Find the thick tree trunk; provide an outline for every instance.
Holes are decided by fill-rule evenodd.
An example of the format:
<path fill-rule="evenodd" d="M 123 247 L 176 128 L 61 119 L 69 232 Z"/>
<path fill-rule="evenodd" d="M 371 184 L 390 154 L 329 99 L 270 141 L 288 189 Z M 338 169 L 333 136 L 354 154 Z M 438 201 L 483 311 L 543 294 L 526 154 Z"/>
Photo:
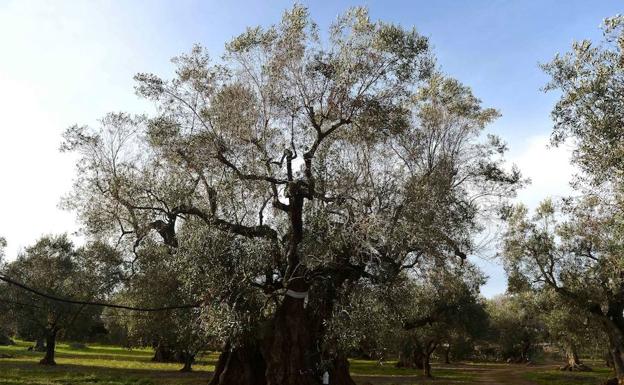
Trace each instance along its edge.
<path fill-rule="evenodd" d="M 55 351 L 56 339 L 57 331 L 54 329 L 47 332 L 46 339 L 46 352 L 44 358 L 39 361 L 39 364 L 44 365 L 56 365 L 55 358 Z"/>
<path fill-rule="evenodd" d="M 267 385 L 265 377 L 266 367 L 264 359 L 259 349 L 256 345 L 249 344 L 241 347 L 231 348 L 228 343 L 219 358 L 214 374 L 209 385 Z"/>
<path fill-rule="evenodd" d="M 329 371 L 329 384 L 334 385 L 356 385 L 350 375 L 349 368 L 350 365 L 346 357 L 342 356 L 334 359 L 334 366 Z"/>
<path fill-rule="evenodd" d="M 605 362 L 605 366 L 612 369 L 614 368 L 613 356 L 610 350 L 609 350 L 604 354 Z"/>
<path fill-rule="evenodd" d="M 183 352 L 182 351 L 181 356 L 182 361 L 184 364 L 183 368 L 180 369 L 181 372 L 191 372 L 192 370 L 192 365 L 194 361 L 195 357 L 195 355 L 187 352 Z"/>
<path fill-rule="evenodd" d="M 430 378 L 432 377 L 431 370 L 430 358 L 430 354 L 427 354 L 423 355 L 423 365 L 422 363 L 423 369 L 423 375 L 426 377 Z"/>
<path fill-rule="evenodd" d="M 613 367 L 616 377 L 620 382 L 620 383 L 624 384 L 624 360 L 623 358 L 624 346 L 612 346 L 610 350 L 611 350 L 611 354 L 613 361 Z"/>
<path fill-rule="evenodd" d="M 422 354 L 419 350 L 415 349 L 413 350 L 400 352 L 398 360 L 396 366 L 400 368 L 420 369 L 424 369 L 423 364 L 423 359 Z"/>
<path fill-rule="evenodd" d="M 424 376 L 430 378 L 432 377 L 431 370 L 431 365 L 430 363 L 431 355 L 435 350 L 438 344 L 434 341 L 431 341 L 427 343 L 423 356 L 423 372 Z"/>
<path fill-rule="evenodd" d="M 309 284 L 302 277 L 305 272 L 305 267 L 301 265 L 298 247 L 303 238 L 303 214 L 304 200 L 309 192 L 307 183 L 300 181 L 293 181 L 288 184 L 286 195 L 289 200 L 288 211 L 290 227 L 286 257 L 288 264 L 285 275 L 287 291 L 284 299 L 278 308 L 274 316 L 269 330 L 263 342 L 262 351 L 266 365 L 266 379 L 267 385 L 315 385 L 319 383 L 318 363 L 320 359 L 320 352 L 316 348 L 316 342 L 320 342 L 320 334 L 313 321 L 306 312 L 304 295 L 310 289 Z"/>
<path fill-rule="evenodd" d="M 592 369 L 588 366 L 582 363 L 579 359 L 575 344 L 568 344 L 566 347 L 566 364 L 559 369 L 565 371 L 591 371 Z"/>
<path fill-rule="evenodd" d="M 600 318 L 608 337 L 610 346 L 610 352 L 613 362 L 613 367 L 618 384 L 624 385 L 624 319 L 621 306 L 610 306 L 610 308 L 606 315 Z"/>
<path fill-rule="evenodd" d="M 310 284 L 302 278 L 305 268 L 301 265 L 298 253 L 298 247 L 303 237 L 303 211 L 304 197 L 308 195 L 306 184 L 299 181 L 291 181 L 286 192 L 289 202 L 288 209 L 290 228 L 287 251 L 285 256 L 288 263 L 284 280 L 287 291 L 285 296 L 275 313 L 258 345 L 245 345 L 232 349 L 226 349 L 220 358 L 210 385 L 320 385 L 323 372 L 319 365 L 322 352 L 318 350 L 324 334 L 324 320 L 330 315 L 335 295 L 331 290 L 325 291 L 316 298 L 319 304 L 314 313 L 305 310 L 305 295 L 310 289 Z M 332 385 L 354 385 L 348 370 L 348 361 L 342 357 L 334 360 L 328 372 Z M 347 279 L 347 275 L 336 280 Z"/>
<path fill-rule="evenodd" d="M 521 355 L 520 359 L 521 357 L 522 362 L 529 362 L 531 361 L 530 356 L 531 345 L 532 345 L 530 341 L 527 340 L 523 342 L 522 346 Z"/>
<path fill-rule="evenodd" d="M 163 343 L 159 343 L 156 347 L 154 352 L 154 356 L 152 357 L 151 361 L 156 362 L 175 362 L 175 355 L 173 351 Z"/>
<path fill-rule="evenodd" d="M 37 339 L 33 348 L 34 351 L 40 352 L 44 352 L 46 351 L 45 342 L 45 338 L 37 338 Z"/>
<path fill-rule="evenodd" d="M 0 333 L 0 345 L 6 346 L 15 344 L 8 335 L 4 334 L 5 333 Z"/>
<path fill-rule="evenodd" d="M 437 346 L 437 342 L 429 341 L 424 346 L 418 343 L 407 345 L 399 355 L 399 359 L 397 363 L 397 367 L 401 367 L 415 369 L 419 369 L 423 371 L 423 375 L 427 377 L 432 377 L 430 359 L 431 355 Z"/>
<path fill-rule="evenodd" d="M 263 356 L 265 356 L 267 385 L 317 385 L 318 381 L 315 365 L 318 360 L 316 353 L 311 349 L 313 340 L 309 323 L 304 308 L 304 299 L 294 298 L 287 295 L 278 309 L 274 317 L 271 330 L 263 344 Z M 295 287 L 297 292 L 305 292 L 305 287 Z"/>

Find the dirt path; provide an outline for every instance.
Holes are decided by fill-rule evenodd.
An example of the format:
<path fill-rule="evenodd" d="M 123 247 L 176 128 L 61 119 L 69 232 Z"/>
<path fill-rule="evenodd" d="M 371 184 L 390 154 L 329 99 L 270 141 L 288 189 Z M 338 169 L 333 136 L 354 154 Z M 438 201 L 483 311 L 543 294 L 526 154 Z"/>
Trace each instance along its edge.
<path fill-rule="evenodd" d="M 535 385 L 534 382 L 524 379 L 522 375 L 527 372 L 528 368 L 521 365 L 498 365 L 494 366 L 488 366 L 483 368 L 485 369 L 479 372 L 476 384 L 494 384 L 517 385 Z"/>

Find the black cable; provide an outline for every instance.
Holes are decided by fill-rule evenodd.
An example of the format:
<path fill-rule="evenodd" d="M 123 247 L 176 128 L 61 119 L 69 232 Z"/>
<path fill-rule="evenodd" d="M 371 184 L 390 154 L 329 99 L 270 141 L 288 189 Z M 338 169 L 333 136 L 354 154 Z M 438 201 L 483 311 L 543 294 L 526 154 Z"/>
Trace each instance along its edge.
<path fill-rule="evenodd" d="M 154 312 L 181 309 L 196 308 L 200 307 L 200 303 L 178 305 L 153 308 L 135 307 L 124 305 L 113 304 L 95 301 L 85 301 L 62 298 L 47 294 L 3 275 L 0 275 L 0 280 L 37 295 L 53 301 L 79 305 L 96 306 L 143 312 Z"/>

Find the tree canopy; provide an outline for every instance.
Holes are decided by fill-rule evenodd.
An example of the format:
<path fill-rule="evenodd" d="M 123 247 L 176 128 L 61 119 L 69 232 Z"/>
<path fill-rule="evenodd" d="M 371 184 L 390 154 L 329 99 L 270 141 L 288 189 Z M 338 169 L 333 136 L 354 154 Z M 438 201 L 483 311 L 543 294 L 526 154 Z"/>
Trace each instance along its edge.
<path fill-rule="evenodd" d="M 238 321 L 223 340 L 227 347 L 212 383 L 243 383 L 312 384 L 326 369 L 338 382 L 351 383 L 338 352 L 327 361 L 318 347 L 334 304 L 346 289 L 360 281 L 383 282 L 429 258 L 465 258 L 473 249 L 474 236 L 484 228 L 482 218 L 495 215 L 522 182 L 518 169 L 504 170 L 502 156 L 507 147 L 498 137 L 481 135 L 485 126 L 498 116 L 497 110 L 482 107 L 469 88 L 437 70 L 427 39 L 414 30 L 371 20 L 365 8 L 353 8 L 337 19 L 324 39 L 305 8 L 297 5 L 285 12 L 279 24 L 266 28 L 250 28 L 227 44 L 223 60 L 214 63 L 200 46 L 174 59 L 176 74 L 170 81 L 145 72 L 136 76 L 138 95 L 154 102 L 157 112 L 147 117 L 114 112 L 102 118 L 100 127 L 75 126 L 66 131 L 63 149 L 80 153 L 75 191 L 65 202 L 79 213 L 87 231 L 115 238 L 138 258 L 148 239 L 169 247 L 171 255 L 190 252 L 204 257 L 207 271 L 205 308 Z M 252 366 L 230 367 L 251 357 L 261 357 Z M 223 280 L 218 272 L 228 272 Z"/>

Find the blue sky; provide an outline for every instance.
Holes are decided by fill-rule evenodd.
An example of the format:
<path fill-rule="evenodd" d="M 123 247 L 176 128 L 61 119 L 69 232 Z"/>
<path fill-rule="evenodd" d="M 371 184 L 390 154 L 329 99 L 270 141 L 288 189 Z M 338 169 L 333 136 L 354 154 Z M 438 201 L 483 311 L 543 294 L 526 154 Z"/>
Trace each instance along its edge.
<path fill-rule="evenodd" d="M 217 58 L 222 52 L 224 42 L 243 31 L 246 26 L 265 25 L 278 21 L 283 10 L 292 5 L 292 1 L 121 1 L 48 1 L 0 0 L 0 198 L 5 206 L 0 226 L 0 234 L 7 238 L 9 259 L 42 234 L 77 230 L 72 214 L 57 209 L 59 197 L 71 189 L 74 158 L 58 152 L 61 131 L 73 123 L 92 124 L 107 111 L 144 111 L 148 106 L 134 97 L 132 77 L 136 72 L 154 72 L 167 77 L 171 72 L 170 58 L 189 49 L 196 42 L 203 43 Z M 549 114 L 557 95 L 539 91 L 547 79 L 538 67 L 538 63 L 548 61 L 555 53 L 567 51 L 574 39 L 600 38 L 599 24 L 604 17 L 624 12 L 624 1 L 519 1 L 446 1 L 304 1 L 322 29 L 351 5 L 368 5 L 372 18 L 412 26 L 431 39 L 441 69 L 472 87 L 486 105 L 500 109 L 503 116 L 488 130 L 500 135 L 510 143 L 510 160 L 518 164 L 526 175 L 534 182 L 518 198 L 532 206 L 547 195 L 562 195 L 570 192 L 567 184 L 573 170 L 568 164 L 568 149 L 548 150 L 546 146 L 551 127 Z M 490 296 L 505 291 L 505 280 L 501 267 L 492 261 L 476 257 L 491 278 L 483 293 Z"/>

